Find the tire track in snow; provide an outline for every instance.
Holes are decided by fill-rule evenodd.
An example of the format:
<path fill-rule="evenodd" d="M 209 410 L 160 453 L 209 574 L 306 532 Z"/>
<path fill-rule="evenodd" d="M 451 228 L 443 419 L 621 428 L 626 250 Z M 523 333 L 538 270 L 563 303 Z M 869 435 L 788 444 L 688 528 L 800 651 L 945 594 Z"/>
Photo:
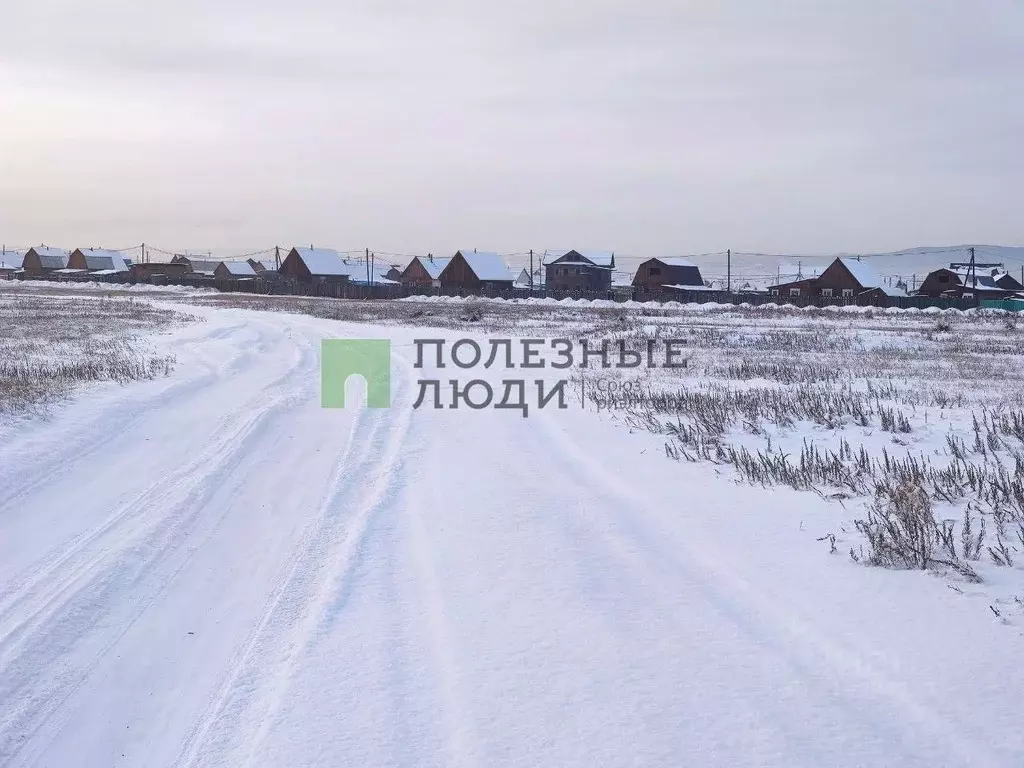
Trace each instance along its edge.
<path fill-rule="evenodd" d="M 100 547 L 95 557 L 86 557 L 82 547 L 75 551 L 84 555 L 70 582 L 57 578 L 50 591 L 28 609 L 35 614 L 19 623 L 9 620 L 0 647 L 4 659 L 0 664 L 0 701 L 11 702 L 0 723 L 0 762 L 7 764 L 26 740 L 83 684 L 97 663 L 129 628 L 174 582 L 174 577 L 188 565 L 198 548 L 192 547 L 152 591 L 143 591 L 148 597 L 134 605 L 114 634 L 103 637 L 90 665 L 84 668 L 63 670 L 56 661 L 119 604 L 125 590 L 139 587 L 153 571 L 174 559 L 199 520 L 206 501 L 217 491 L 220 482 L 258 445 L 270 420 L 311 399 L 317 386 L 313 376 L 305 376 L 303 386 L 268 400 L 260 410 L 241 419 L 241 424 L 188 467 L 198 476 L 184 492 L 144 497 L 132 509 L 143 510 L 149 501 L 161 501 L 163 505 L 147 515 L 157 518 L 151 527 L 140 529 L 134 539 L 119 548 Z M 288 373 L 274 382 L 279 388 L 306 363 L 316 361 L 308 344 Z M 231 510 L 228 504 L 214 525 Z"/>
<path fill-rule="evenodd" d="M 982 744 L 959 733 L 956 724 L 916 698 L 906 686 L 893 679 L 893 671 L 880 672 L 838 641 L 821 634 L 794 612 L 783 609 L 761 596 L 754 585 L 729 565 L 730 558 L 705 538 L 681 542 L 672 536 L 672 545 L 655 530 L 643 530 L 651 524 L 626 512 L 614 521 L 599 521 L 591 514 L 584 513 L 587 524 L 600 533 L 616 558 L 633 568 L 651 589 L 664 592 L 667 584 L 683 582 L 700 590 L 710 606 L 759 645 L 770 649 L 807 680 L 812 666 L 818 674 L 814 678 L 832 681 L 837 698 L 846 701 L 845 712 L 862 721 L 865 713 L 877 711 L 877 707 L 867 706 L 884 697 L 892 704 L 891 710 L 907 714 L 934 739 L 966 765 L 1002 766 L 1002 762 Z M 625 485 L 568 434 L 547 414 L 536 421 L 544 428 L 546 440 L 565 477 L 574 479 L 589 494 L 597 488 L 621 503 L 621 510 L 640 510 L 649 521 L 656 521 L 658 505 L 644 498 L 643 489 Z M 858 678 L 865 685 L 854 691 L 843 681 Z M 793 648 L 806 648 L 810 653 L 794 653 Z"/>
<path fill-rule="evenodd" d="M 28 461 L 19 461 L 19 475 L 0 484 L 11 486 L 11 490 L 0 496 L 0 516 L 52 481 L 54 472 L 65 474 L 73 472 L 76 466 L 88 462 L 102 449 L 129 430 L 154 409 L 187 396 L 201 395 L 210 384 L 223 378 L 222 370 L 223 362 L 206 355 L 200 348 L 191 352 L 202 369 L 189 378 L 171 380 L 168 386 L 147 398 L 119 402 L 116 406 L 103 411 L 102 416 L 103 429 L 97 437 L 88 436 L 63 443 L 63 449 L 54 454 L 48 450 L 43 456 L 31 456 L 31 446 L 26 457 L 24 446 L 17 440 L 0 452 L 0 467 L 12 462 L 5 461 L 5 456 L 17 454 Z M 23 468 L 26 463 L 32 467 L 26 472 Z M 91 423 L 96 424 L 101 421 L 98 417 Z"/>
<path fill-rule="evenodd" d="M 319 623 L 331 609 L 341 610 L 373 518 L 392 502 L 403 474 L 402 451 L 411 420 L 411 400 L 408 396 L 408 373 L 399 365 L 398 387 L 389 410 L 372 415 L 362 406 L 345 455 L 339 460 L 329 493 L 302 541 L 293 566 L 267 604 L 254 631 L 219 686 L 219 693 L 186 740 L 175 766 L 214 765 L 253 765 L 270 733 L 292 679 L 298 658 L 313 640 Z M 359 434 L 368 425 L 365 443 Z M 357 507 L 351 515 L 342 514 L 351 506 Z M 353 464 L 352 455 L 361 449 L 362 453 Z M 365 488 L 358 485 L 369 478 Z"/>
<path fill-rule="evenodd" d="M 307 397 L 311 385 L 308 381 L 305 389 L 281 394 L 267 402 L 262 392 L 238 407 L 235 411 L 219 419 L 212 433 L 216 442 L 189 463 L 152 483 L 95 528 L 76 537 L 69 542 L 41 557 L 36 566 L 12 578 L 0 594 L 0 666 L 2 662 L 4 645 L 11 633 L 11 614 L 36 591 L 63 590 L 74 582 L 76 575 L 86 571 L 100 560 L 116 556 L 117 551 L 105 546 L 107 538 L 126 545 L 132 542 L 116 535 L 121 527 L 137 516 L 142 522 L 173 502 L 175 496 L 188 496 L 196 485 L 201 484 L 217 463 L 242 455 L 236 444 L 256 431 L 267 417 L 271 416 L 277 409 L 289 407 Z M 267 387 L 278 389 L 309 362 L 311 348 L 308 344 L 286 373 L 273 380 Z M 89 548 L 101 550 L 95 557 L 87 557 Z M 48 579 L 57 583 L 47 586 Z"/>
<path fill-rule="evenodd" d="M 454 638 L 439 581 L 428 533 L 423 523 L 422 508 L 416 495 L 412 494 L 407 506 L 416 569 L 423 587 L 425 602 L 424 608 L 432 655 L 437 662 L 442 688 L 442 708 L 449 738 L 445 745 L 448 751 L 444 764 L 450 768 L 461 768 L 475 765 L 476 761 L 473 757 L 478 739 L 472 724 L 471 709 L 467 702 L 457 671 L 459 666 L 454 651 Z"/>

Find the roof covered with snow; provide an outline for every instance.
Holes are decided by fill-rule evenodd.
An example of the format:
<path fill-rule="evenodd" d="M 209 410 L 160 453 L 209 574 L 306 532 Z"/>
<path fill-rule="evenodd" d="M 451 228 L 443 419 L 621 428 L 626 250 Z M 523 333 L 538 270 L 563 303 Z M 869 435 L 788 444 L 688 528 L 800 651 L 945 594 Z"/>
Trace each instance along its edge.
<path fill-rule="evenodd" d="M 246 261 L 224 261 L 220 263 L 230 275 L 238 277 L 254 277 L 256 273 L 251 264 Z"/>
<path fill-rule="evenodd" d="M 690 259 L 686 257 L 659 257 L 654 259 L 668 266 L 678 267 L 697 268 L 697 265 Z"/>
<path fill-rule="evenodd" d="M 122 252 L 103 249 L 78 249 L 85 257 L 87 268 L 92 271 L 128 272 L 130 267 Z"/>
<path fill-rule="evenodd" d="M 416 258 L 432 280 L 437 280 L 444 269 L 451 261 L 453 257 L 421 256 L 417 256 Z"/>
<path fill-rule="evenodd" d="M 293 250 L 301 259 L 311 274 L 315 276 L 343 276 L 348 275 L 350 271 L 336 250 L 323 248 L 294 248 Z"/>
<path fill-rule="evenodd" d="M 44 246 L 36 246 L 30 249 L 41 257 L 47 256 L 50 257 L 62 257 L 66 258 L 68 256 L 69 252 L 63 249 Z"/>
<path fill-rule="evenodd" d="M 0 268 L 5 269 L 20 269 L 23 267 L 24 255 L 22 254 L 10 251 L 0 253 Z"/>
<path fill-rule="evenodd" d="M 505 282 L 512 282 L 515 278 L 500 255 L 492 252 L 476 252 L 469 250 L 458 252 L 465 260 L 473 272 L 480 281 Z"/>
<path fill-rule="evenodd" d="M 723 289 L 719 287 L 700 284 L 701 285 L 665 285 L 664 288 L 671 289 L 676 289 L 682 291 L 706 291 L 719 292 L 723 290 Z"/>
<path fill-rule="evenodd" d="M 612 268 L 614 259 L 614 251 L 583 249 L 548 249 L 545 253 L 544 263 L 549 264 L 572 253 L 577 254 L 597 266 Z"/>
<path fill-rule="evenodd" d="M 842 257 L 837 259 L 844 265 L 861 287 L 866 288 L 884 287 L 884 282 L 875 269 L 864 262 L 852 257 Z"/>

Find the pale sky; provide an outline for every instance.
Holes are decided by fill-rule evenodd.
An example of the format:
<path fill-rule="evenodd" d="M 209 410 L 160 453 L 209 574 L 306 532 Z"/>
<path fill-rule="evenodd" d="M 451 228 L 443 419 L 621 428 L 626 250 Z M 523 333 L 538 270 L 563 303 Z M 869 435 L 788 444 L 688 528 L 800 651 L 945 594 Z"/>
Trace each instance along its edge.
<path fill-rule="evenodd" d="M 174 250 L 243 250 L 298 243 L 410 253 L 471 247 L 508 252 L 551 247 L 608 248 L 624 254 L 663 255 L 732 249 L 780 252 L 872 251 L 960 242 L 1024 244 L 1024 4 L 1017 0 L 749 0 L 745 2 L 568 0 L 403 0 L 386 4 L 360 0 L 0 0 L 0 239 L 9 245 L 128 247 L 142 242 Z"/>

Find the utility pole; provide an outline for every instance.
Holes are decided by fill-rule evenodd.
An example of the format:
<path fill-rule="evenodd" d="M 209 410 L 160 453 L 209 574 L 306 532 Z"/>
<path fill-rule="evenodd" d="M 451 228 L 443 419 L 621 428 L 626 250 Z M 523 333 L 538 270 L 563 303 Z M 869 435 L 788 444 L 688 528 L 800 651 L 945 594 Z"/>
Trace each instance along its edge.
<path fill-rule="evenodd" d="M 280 258 L 280 250 L 279 246 L 275 246 L 275 259 L 276 268 L 279 272 L 281 265 Z"/>
<path fill-rule="evenodd" d="M 970 259 L 968 276 L 972 281 L 972 288 L 976 290 L 977 284 L 975 258 L 975 247 L 970 247 Z"/>
<path fill-rule="evenodd" d="M 370 285 L 372 289 L 374 277 L 375 277 L 375 254 L 371 254 L 370 275 Z"/>
<path fill-rule="evenodd" d="M 797 278 L 798 280 L 802 280 L 802 261 L 798 260 L 798 273 Z"/>
<path fill-rule="evenodd" d="M 367 282 L 369 285 L 370 279 L 369 256 L 368 247 L 365 250 L 365 262 Z"/>
<path fill-rule="evenodd" d="M 731 293 L 731 249 L 727 249 L 727 293 Z"/>
<path fill-rule="evenodd" d="M 533 277 L 534 265 L 533 251 L 531 248 L 530 253 L 530 282 L 529 282 L 531 294 L 533 293 L 534 285 L 534 275 Z M 1022 267 L 1022 271 L 1024 271 L 1024 267 Z"/>

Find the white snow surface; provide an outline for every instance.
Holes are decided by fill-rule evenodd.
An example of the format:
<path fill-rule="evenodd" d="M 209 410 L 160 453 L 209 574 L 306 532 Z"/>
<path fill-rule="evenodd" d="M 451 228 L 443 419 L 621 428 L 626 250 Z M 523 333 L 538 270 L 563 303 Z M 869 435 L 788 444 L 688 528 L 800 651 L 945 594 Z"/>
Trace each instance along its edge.
<path fill-rule="evenodd" d="M 466 333 L 348 324 L 297 316 L 186 306 L 206 320 L 153 340 L 179 361 L 173 377 L 124 387 L 103 384 L 86 389 L 49 419 L 0 427 L 0 766 L 831 766 L 1021 766 L 1024 761 L 1019 699 L 1024 688 L 1021 631 L 992 618 L 976 599 L 952 592 L 937 576 L 860 567 L 815 542 L 834 523 L 824 501 L 810 493 L 735 485 L 705 466 L 669 461 L 659 440 L 578 407 L 530 411 L 413 408 L 420 377 L 447 379 L 452 370 L 415 370 L 414 338 L 462 339 Z M 366 409 L 359 380 L 349 383 L 350 408 L 325 411 L 319 407 L 319 343 L 327 338 L 392 338 L 392 408 Z M 471 372 L 497 384 L 514 373 L 496 366 Z"/>

